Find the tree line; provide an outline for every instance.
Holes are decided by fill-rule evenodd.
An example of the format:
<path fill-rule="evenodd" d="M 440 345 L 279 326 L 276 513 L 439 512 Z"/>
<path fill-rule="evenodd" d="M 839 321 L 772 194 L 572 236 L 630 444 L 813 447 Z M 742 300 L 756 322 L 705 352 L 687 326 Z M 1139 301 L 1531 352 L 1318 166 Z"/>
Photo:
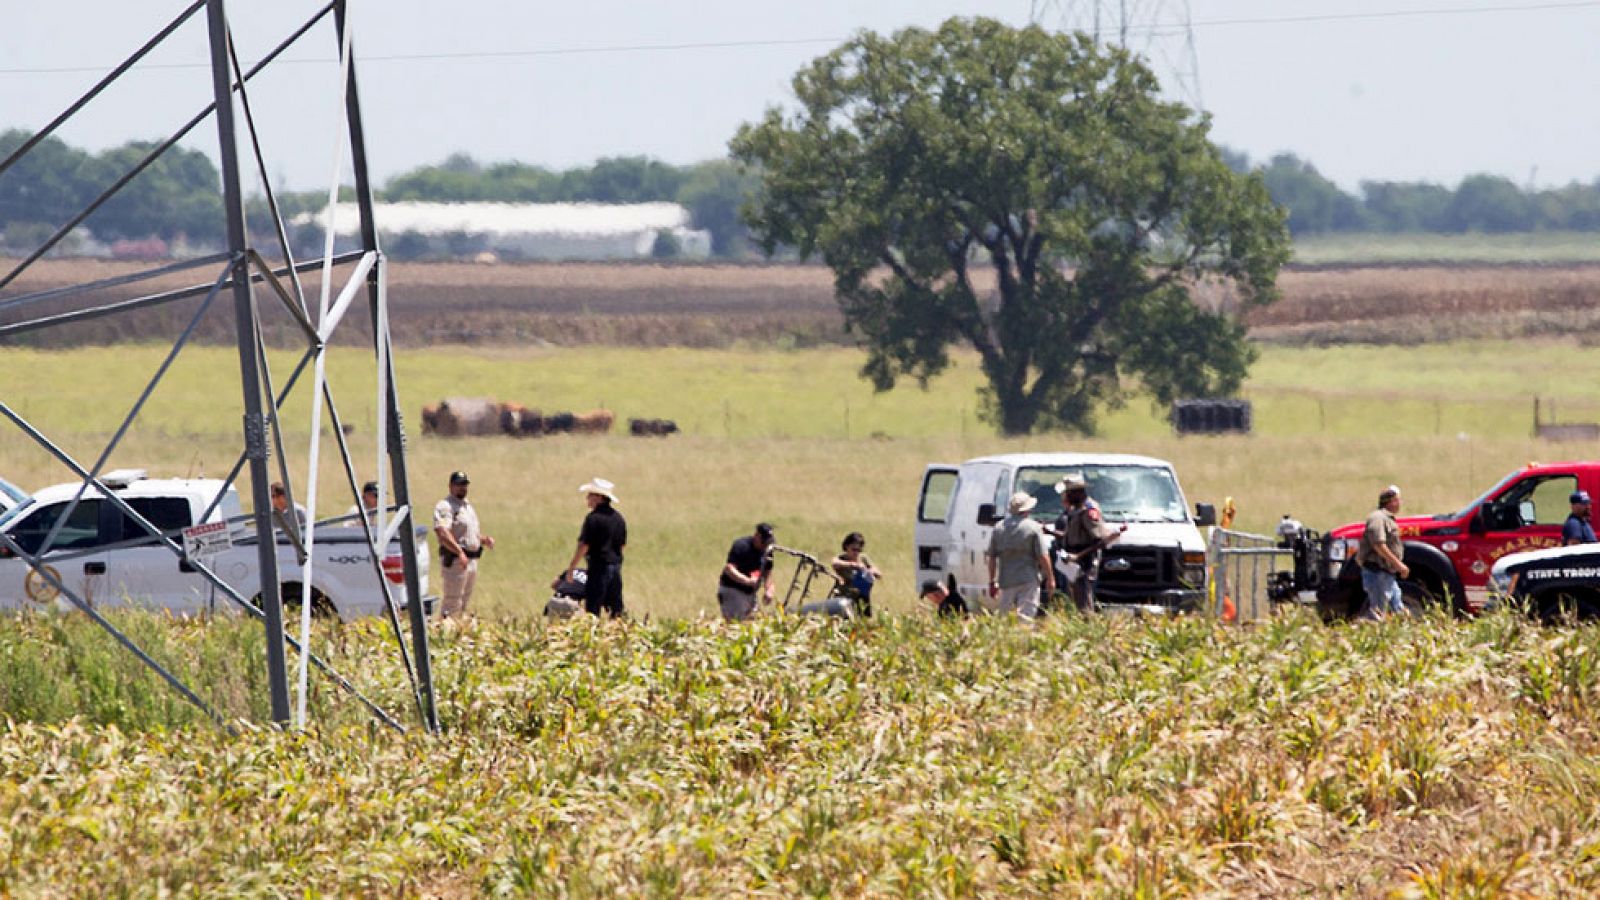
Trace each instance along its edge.
<path fill-rule="evenodd" d="M 1227 153 L 1230 164 L 1238 171 L 1260 170 L 1271 198 L 1287 210 L 1290 232 L 1296 236 L 1332 233 L 1520 233 L 1542 231 L 1600 231 L 1600 180 L 1545 189 L 1523 188 L 1503 176 L 1484 174 L 1470 175 L 1453 188 L 1429 182 L 1362 181 L 1357 195 L 1345 191 L 1294 154 L 1279 154 L 1264 165 L 1255 168 L 1243 154 Z"/>
<path fill-rule="evenodd" d="M 1503 176 L 1471 175 L 1454 188 L 1427 182 L 1366 181 L 1356 193 L 1347 192 L 1294 154 L 1282 154 L 1256 165 L 1245 154 L 1222 148 L 1223 158 L 1236 172 L 1260 172 L 1271 199 L 1287 209 L 1290 232 L 1296 236 L 1346 232 L 1510 233 L 1549 230 L 1600 231 L 1600 181 L 1543 189 L 1523 188 Z M 714 256 L 735 257 L 755 252 L 739 210 L 754 193 L 759 179 L 728 158 L 679 167 L 643 156 L 606 157 L 591 165 L 560 170 L 516 162 L 485 163 L 458 153 L 438 164 L 419 167 L 391 178 L 378 194 L 384 200 L 627 203 L 661 201 L 679 203 L 689 210 L 694 227 L 710 231 Z M 13 250 L 34 246 L 89 203 L 156 145 L 138 140 L 93 154 L 53 137 L 43 141 L 0 177 L 0 241 Z M 84 223 L 101 241 L 222 234 L 224 220 L 217 167 L 205 153 L 174 146 Z M 287 214 L 319 210 L 326 199 L 323 191 L 284 192 L 276 199 Z M 264 198 L 251 199 L 246 210 L 258 234 L 271 234 Z M 0 159 L 30 139 L 32 133 L 14 128 L 0 133 Z"/>

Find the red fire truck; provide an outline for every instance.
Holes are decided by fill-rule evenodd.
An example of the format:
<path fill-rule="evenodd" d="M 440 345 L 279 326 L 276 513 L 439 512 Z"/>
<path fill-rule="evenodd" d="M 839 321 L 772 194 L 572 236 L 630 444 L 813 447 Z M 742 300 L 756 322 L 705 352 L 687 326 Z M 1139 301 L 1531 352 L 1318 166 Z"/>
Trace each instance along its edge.
<path fill-rule="evenodd" d="M 1581 489 L 1600 496 L 1600 460 L 1531 465 L 1513 472 L 1459 511 L 1436 515 L 1403 515 L 1397 518 L 1404 545 L 1404 559 L 1411 576 L 1400 583 L 1407 605 L 1413 609 L 1446 604 L 1460 614 L 1477 614 L 1488 601 L 1490 571 L 1496 561 L 1506 554 L 1560 545 L 1562 527 L 1570 511 L 1569 495 Z M 1346 617 L 1360 610 L 1364 602 L 1359 569 L 1354 560 L 1364 524 L 1357 522 L 1334 529 L 1321 541 L 1322 563 L 1317 594 L 1319 608 L 1328 619 Z"/>

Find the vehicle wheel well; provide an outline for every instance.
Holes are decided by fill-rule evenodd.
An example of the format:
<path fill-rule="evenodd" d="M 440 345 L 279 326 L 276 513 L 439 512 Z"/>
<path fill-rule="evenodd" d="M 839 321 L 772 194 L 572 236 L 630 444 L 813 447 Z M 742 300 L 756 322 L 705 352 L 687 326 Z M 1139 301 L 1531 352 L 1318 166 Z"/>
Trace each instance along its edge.
<path fill-rule="evenodd" d="M 1600 615 L 1600 588 L 1589 586 L 1563 586 L 1543 589 L 1529 597 L 1529 609 L 1544 623 L 1553 623 L 1570 619 L 1585 619 Z"/>
<path fill-rule="evenodd" d="M 337 618 L 337 608 L 330 598 L 320 590 L 312 587 L 312 612 L 314 617 L 323 618 Z M 295 581 L 284 581 L 281 585 L 285 608 L 299 610 L 303 587 L 302 583 Z M 258 609 L 262 607 L 262 595 L 258 593 L 252 598 L 252 602 Z"/>

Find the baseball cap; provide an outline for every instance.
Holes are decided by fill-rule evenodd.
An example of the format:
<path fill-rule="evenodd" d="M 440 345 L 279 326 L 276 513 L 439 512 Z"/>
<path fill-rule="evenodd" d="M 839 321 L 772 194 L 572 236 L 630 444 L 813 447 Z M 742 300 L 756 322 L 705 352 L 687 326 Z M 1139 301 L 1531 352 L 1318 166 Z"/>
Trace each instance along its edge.
<path fill-rule="evenodd" d="M 769 523 L 762 522 L 755 525 L 755 533 L 764 539 L 769 540 L 773 538 L 774 530 L 774 526 Z"/>
<path fill-rule="evenodd" d="M 940 590 L 944 587 L 941 582 L 935 579 L 929 579 L 922 582 L 921 587 L 921 595 L 926 595 Z"/>
<path fill-rule="evenodd" d="M 362 493 L 378 493 L 378 485 L 376 481 L 366 481 L 362 488 Z"/>
<path fill-rule="evenodd" d="M 465 484 L 470 483 L 470 479 L 464 471 L 455 471 L 450 476 L 449 480 L 450 484 Z"/>
<path fill-rule="evenodd" d="M 1591 503 L 1591 498 L 1588 492 L 1580 489 L 1574 492 L 1570 495 L 1569 502 L 1575 504 L 1587 504 Z"/>

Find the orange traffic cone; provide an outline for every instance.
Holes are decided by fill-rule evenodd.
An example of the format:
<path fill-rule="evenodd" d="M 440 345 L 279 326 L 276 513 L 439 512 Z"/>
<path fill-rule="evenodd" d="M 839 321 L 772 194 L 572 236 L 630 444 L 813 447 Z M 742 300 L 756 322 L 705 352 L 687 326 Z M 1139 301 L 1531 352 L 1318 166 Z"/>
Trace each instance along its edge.
<path fill-rule="evenodd" d="M 1225 622 L 1233 622 L 1237 621 L 1237 609 L 1230 596 L 1224 593 L 1222 604 L 1222 610 L 1221 619 Z"/>

